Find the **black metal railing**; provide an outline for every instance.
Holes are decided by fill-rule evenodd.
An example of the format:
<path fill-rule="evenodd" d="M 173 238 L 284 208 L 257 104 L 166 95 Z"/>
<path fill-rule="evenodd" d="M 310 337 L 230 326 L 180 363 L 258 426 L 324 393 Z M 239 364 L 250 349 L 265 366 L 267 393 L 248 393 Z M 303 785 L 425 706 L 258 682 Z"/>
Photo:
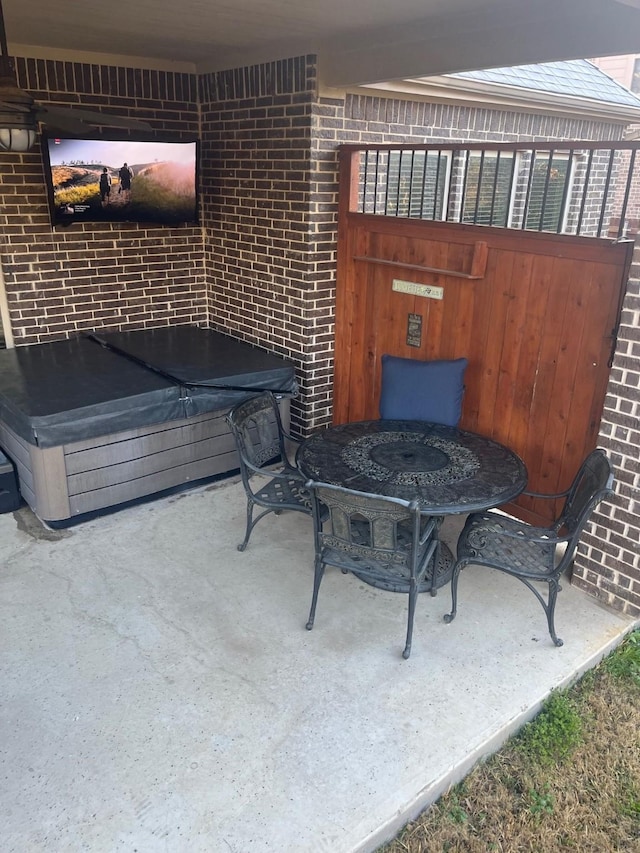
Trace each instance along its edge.
<path fill-rule="evenodd" d="M 407 146 L 342 146 L 359 156 L 359 184 L 354 212 L 579 235 L 623 237 L 636 232 L 640 217 L 640 142 L 556 142 L 551 143 L 455 144 Z"/>

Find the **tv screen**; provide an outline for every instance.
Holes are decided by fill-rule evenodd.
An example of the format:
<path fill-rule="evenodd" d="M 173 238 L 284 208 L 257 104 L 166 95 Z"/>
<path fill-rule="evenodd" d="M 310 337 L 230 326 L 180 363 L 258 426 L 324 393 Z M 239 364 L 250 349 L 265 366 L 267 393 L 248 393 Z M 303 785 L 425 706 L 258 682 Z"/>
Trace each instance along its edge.
<path fill-rule="evenodd" d="M 155 224 L 195 223 L 198 219 L 197 190 L 198 142 L 158 141 L 127 139 L 67 138 L 53 135 L 45 138 L 45 175 L 48 186 L 52 224 L 69 224 L 75 222 L 135 222 Z"/>

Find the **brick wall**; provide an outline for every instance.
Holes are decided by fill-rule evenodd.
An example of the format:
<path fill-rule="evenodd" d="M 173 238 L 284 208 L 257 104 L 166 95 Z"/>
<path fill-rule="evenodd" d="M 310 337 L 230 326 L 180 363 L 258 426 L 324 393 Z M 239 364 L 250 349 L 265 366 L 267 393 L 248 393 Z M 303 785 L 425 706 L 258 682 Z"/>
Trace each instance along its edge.
<path fill-rule="evenodd" d="M 302 432 L 310 416 L 316 374 L 307 368 L 318 343 L 314 340 L 315 309 L 320 298 L 316 270 L 322 261 L 313 231 L 315 224 L 315 203 L 311 181 L 311 116 L 316 86 L 316 68 L 311 58 L 300 57 L 292 60 L 263 64 L 248 69 L 204 75 L 200 80 L 203 149 L 202 172 L 205 188 L 205 259 L 208 287 L 208 309 L 211 326 L 296 361 L 301 394 L 292 409 L 292 428 Z M 328 304 L 322 315 L 330 312 Z"/>
<path fill-rule="evenodd" d="M 616 354 L 613 363 L 599 436 L 598 445 L 606 450 L 615 465 L 615 497 L 600 506 L 579 545 L 573 572 L 573 583 L 609 605 L 634 617 L 640 617 L 640 244 L 636 244 L 630 279 L 623 307 Z"/>
<path fill-rule="evenodd" d="M 184 323 L 203 323 L 206 319 L 204 271 L 200 227 L 158 228 L 132 224 L 75 224 L 64 229 L 50 224 L 40 147 L 21 155 L 3 153 L 0 163 L 0 246 L 12 329 L 16 344 L 29 344 L 67 337 L 85 329 L 104 328 L 120 329 Z M 98 108 L 121 115 L 143 118 L 161 133 L 198 135 L 197 79 L 192 75 L 126 68 L 25 59 L 16 60 L 19 85 L 29 90 L 38 101 Z"/>
<path fill-rule="evenodd" d="M 533 140 L 572 139 L 610 140 L 621 139 L 622 128 L 619 124 L 593 121 L 575 118 L 453 105 L 414 102 L 410 100 L 353 94 L 346 97 L 344 104 L 345 129 L 352 138 L 344 141 L 383 142 L 391 134 L 389 141 L 424 142 L 451 141 L 455 140 L 509 142 L 525 139 Z"/>

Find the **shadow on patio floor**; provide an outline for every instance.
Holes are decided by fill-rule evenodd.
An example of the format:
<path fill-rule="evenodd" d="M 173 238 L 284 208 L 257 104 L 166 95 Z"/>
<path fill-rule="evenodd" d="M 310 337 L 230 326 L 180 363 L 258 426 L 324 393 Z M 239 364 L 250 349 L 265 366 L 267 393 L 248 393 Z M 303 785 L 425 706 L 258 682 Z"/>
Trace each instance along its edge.
<path fill-rule="evenodd" d="M 407 597 L 378 590 L 329 568 L 321 590 L 314 631 L 305 631 L 313 577 L 311 520 L 294 512 L 260 522 L 244 555 L 235 550 L 244 528 L 245 501 L 240 483 L 230 481 L 113 514 L 63 532 L 44 531 L 26 509 L 0 517 L 1 659 L 4 701 L 1 716 L 5 770 L 0 794 L 5 852 L 90 850 L 95 853 L 137 849 L 146 853 L 348 853 L 372 850 L 530 717 L 552 688 L 567 684 L 611 649 L 633 625 L 566 583 L 557 607 L 557 628 L 566 645 L 553 647 L 541 608 L 521 583 L 489 570 L 469 568 L 461 578 L 458 618 L 449 626 L 442 619 L 450 604 L 448 588 L 418 601 L 412 657 L 402 660 Z M 457 523 L 447 520 L 444 537 L 455 543 Z"/>

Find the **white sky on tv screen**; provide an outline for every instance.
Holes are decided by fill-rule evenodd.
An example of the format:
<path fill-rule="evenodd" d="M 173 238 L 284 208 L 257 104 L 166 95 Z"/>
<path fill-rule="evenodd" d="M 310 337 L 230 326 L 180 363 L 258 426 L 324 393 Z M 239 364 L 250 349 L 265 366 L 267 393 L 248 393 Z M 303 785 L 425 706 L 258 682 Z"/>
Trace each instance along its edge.
<path fill-rule="evenodd" d="M 196 142 L 177 143 L 142 141 L 78 140 L 52 137 L 48 140 L 49 158 L 52 166 L 79 162 L 87 164 L 96 164 L 113 168 L 121 166 L 123 162 L 130 164 L 170 161 L 184 163 L 195 162 L 196 150 Z"/>

